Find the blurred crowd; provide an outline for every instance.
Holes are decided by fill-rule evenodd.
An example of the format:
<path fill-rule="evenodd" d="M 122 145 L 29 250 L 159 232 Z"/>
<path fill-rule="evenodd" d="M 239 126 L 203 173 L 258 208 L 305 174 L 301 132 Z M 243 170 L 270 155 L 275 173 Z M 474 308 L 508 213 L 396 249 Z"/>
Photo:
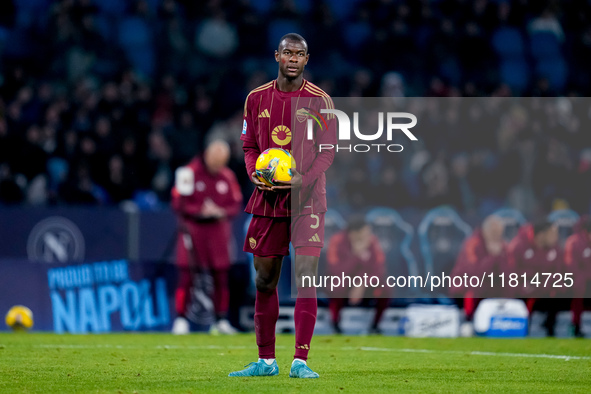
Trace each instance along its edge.
<path fill-rule="evenodd" d="M 588 1 L 478 0 L 472 1 L 348 0 L 225 0 L 3 0 L 0 4 L 0 203 L 59 204 L 114 204 L 130 199 L 151 208 L 168 201 L 176 167 L 185 163 L 214 137 L 229 140 L 233 152 L 231 164 L 247 194 L 250 186 L 244 170 L 239 136 L 242 106 L 248 91 L 275 77 L 278 70 L 272 56 L 278 40 L 285 32 L 296 31 L 308 39 L 311 57 L 305 75 L 333 96 L 436 96 L 586 96 L 591 90 L 591 5 Z M 554 134 L 536 133 L 533 125 L 489 122 L 495 113 L 472 114 L 480 135 L 453 139 L 444 133 L 422 137 L 423 143 L 409 156 L 389 164 L 368 154 L 342 184 L 352 197 L 342 204 L 359 204 L 353 192 L 366 181 L 379 188 L 400 184 L 395 198 L 370 202 L 397 207 L 423 207 L 447 202 L 469 211 L 512 199 L 524 206 L 555 203 L 558 198 L 578 209 L 587 210 L 590 202 L 578 183 L 589 178 L 590 151 L 582 130 L 589 109 L 576 107 L 579 123 L 557 127 Z M 447 129 L 464 111 L 442 109 L 433 117 L 441 119 Z M 541 121 L 537 113 L 522 108 L 523 114 L 514 114 L 515 122 Z"/>
<path fill-rule="evenodd" d="M 376 133 L 378 116 L 376 112 L 399 111 L 410 112 L 419 118 L 421 124 L 412 129 L 419 139 L 415 142 L 410 142 L 402 132 L 393 133 L 393 141 L 387 141 L 384 133 L 380 140 L 371 143 L 400 144 L 405 148 L 401 153 L 388 153 L 384 147 L 379 153 L 375 148 L 366 153 L 356 153 L 341 149 L 327 175 L 330 206 L 344 212 L 380 205 L 397 209 L 414 208 L 428 209 L 442 205 L 448 205 L 463 213 L 476 215 L 482 217 L 505 206 L 510 206 L 522 212 L 528 217 L 545 217 L 549 211 L 569 208 L 581 213 L 588 213 L 591 208 L 591 189 L 585 186 L 591 183 L 591 140 L 588 135 L 591 124 L 591 102 L 586 98 L 548 97 L 426 98 L 397 98 L 395 106 L 387 99 L 372 100 L 368 103 L 374 111 L 361 112 L 359 129 L 366 134 Z M 353 103 L 356 99 L 336 99 L 336 107 L 348 108 L 348 102 Z M 339 145 L 346 149 L 349 145 L 340 140 Z"/>

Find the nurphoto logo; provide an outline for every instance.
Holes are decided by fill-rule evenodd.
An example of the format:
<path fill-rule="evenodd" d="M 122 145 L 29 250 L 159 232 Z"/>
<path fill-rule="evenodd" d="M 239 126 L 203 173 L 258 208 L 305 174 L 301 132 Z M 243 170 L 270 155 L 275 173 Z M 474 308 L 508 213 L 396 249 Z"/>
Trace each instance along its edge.
<path fill-rule="evenodd" d="M 405 112 L 386 112 L 386 121 L 384 122 L 384 112 L 378 112 L 378 130 L 372 134 L 365 134 L 360 131 L 359 126 L 359 112 L 353 112 L 353 127 L 351 127 L 351 122 L 349 116 L 343 111 L 335 109 L 321 109 L 319 114 L 316 110 L 313 117 L 311 113 L 307 113 L 313 118 L 307 118 L 307 137 L 309 140 L 313 139 L 313 131 L 314 121 L 320 125 L 321 131 L 323 123 L 328 129 L 327 122 L 321 114 L 333 114 L 336 118 L 338 125 L 338 141 L 351 141 L 351 129 L 356 138 L 363 141 L 379 141 L 384 133 L 384 123 L 387 123 L 385 128 L 387 141 L 392 141 L 394 131 L 401 131 L 409 140 L 414 141 L 418 140 L 414 134 L 409 130 L 417 125 L 417 117 L 411 113 Z M 401 144 L 371 143 L 373 144 L 354 144 L 344 145 L 320 144 L 319 150 L 335 149 L 337 152 L 342 150 L 358 152 L 368 152 L 375 149 L 379 152 L 383 149 L 393 153 L 402 152 L 404 148 Z M 395 119 L 406 119 L 410 121 L 406 123 L 396 123 Z"/>

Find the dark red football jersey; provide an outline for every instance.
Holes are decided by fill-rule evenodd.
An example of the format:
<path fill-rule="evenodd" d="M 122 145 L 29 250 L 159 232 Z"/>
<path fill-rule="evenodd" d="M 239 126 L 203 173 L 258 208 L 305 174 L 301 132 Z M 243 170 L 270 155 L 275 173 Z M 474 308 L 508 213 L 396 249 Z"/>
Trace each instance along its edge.
<path fill-rule="evenodd" d="M 172 197 L 171 204 L 176 213 L 188 219 L 197 221 L 206 218 L 201 218 L 201 214 L 204 202 L 208 199 L 226 211 L 226 216 L 231 217 L 239 213 L 243 199 L 239 184 L 233 172 L 229 168 L 225 167 L 217 174 L 211 174 L 207 169 L 202 157 L 195 157 L 183 168 L 190 169 L 190 175 L 179 180 L 178 171 L 175 181 L 175 185 L 172 189 L 171 194 Z M 180 183 L 185 183 L 184 192 L 179 192 L 179 188 L 184 188 Z"/>
<path fill-rule="evenodd" d="M 334 105 L 330 96 L 309 81 L 304 80 L 301 88 L 293 92 L 283 92 L 278 89 L 274 80 L 251 91 L 245 102 L 243 128 L 241 138 L 245 155 L 246 168 L 249 176 L 255 171 L 255 164 L 260 153 L 269 148 L 276 147 L 290 151 L 294 157 L 297 169 L 302 175 L 303 186 L 297 190 L 297 195 L 293 196 L 291 191 L 262 191 L 255 189 L 248 202 L 245 211 L 252 214 L 271 217 L 282 217 L 325 212 L 327 208 L 325 187 L 326 183 L 325 172 L 332 163 L 334 156 L 334 149 L 320 149 L 320 144 L 336 145 L 336 121 L 333 115 L 320 114 L 320 109 L 333 109 Z M 307 136 L 307 118 L 314 118 L 314 129 L 312 139 Z M 292 119 L 291 113 L 297 113 L 296 119 Z"/>

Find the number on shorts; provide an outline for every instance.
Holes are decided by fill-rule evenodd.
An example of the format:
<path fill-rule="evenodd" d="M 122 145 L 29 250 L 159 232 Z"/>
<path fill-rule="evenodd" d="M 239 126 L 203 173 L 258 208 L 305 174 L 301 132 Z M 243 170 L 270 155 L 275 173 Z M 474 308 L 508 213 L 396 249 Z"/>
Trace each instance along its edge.
<path fill-rule="evenodd" d="M 315 229 L 319 227 L 319 216 L 314 214 L 311 214 L 310 216 L 311 218 L 316 220 L 316 223 L 311 225 L 310 224 L 310 228 Z"/>

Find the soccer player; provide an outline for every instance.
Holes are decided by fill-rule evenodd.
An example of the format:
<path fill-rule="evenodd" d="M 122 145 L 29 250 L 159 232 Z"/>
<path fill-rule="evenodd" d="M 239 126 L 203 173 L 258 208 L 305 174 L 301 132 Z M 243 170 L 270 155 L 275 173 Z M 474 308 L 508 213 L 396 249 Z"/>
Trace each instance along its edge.
<path fill-rule="evenodd" d="M 501 273 L 503 268 L 506 266 L 507 250 L 503 236 L 505 228 L 502 219 L 495 215 L 490 215 L 483 222 L 481 227 L 476 229 L 471 236 L 466 239 L 462 246 L 454 267 L 452 272 L 452 276 L 474 275 L 480 277 L 484 272 L 489 273 Z M 472 321 L 473 315 L 478 304 L 482 298 L 480 298 L 477 289 L 458 288 L 453 291 L 464 298 L 463 307 L 468 321 Z"/>
<path fill-rule="evenodd" d="M 203 156 L 195 157 L 188 165 L 177 170 L 175 185 L 172 191 L 172 206 L 177 214 L 180 229 L 177 241 L 177 264 L 179 268 L 179 281 L 176 291 L 175 298 L 177 317 L 174 322 L 172 331 L 176 334 L 188 334 L 189 324 L 186 318 L 188 298 L 192 283 L 191 264 L 209 269 L 214 281 L 213 300 L 217 321 L 211 330 L 224 334 L 232 334 L 237 331 L 229 324 L 226 317 L 229 303 L 228 274 L 230 263 L 228 247 L 231 235 L 230 218 L 239 212 L 242 202 L 242 194 L 234 173 L 226 166 L 230 156 L 230 149 L 225 141 L 218 140 L 211 143 L 207 148 Z"/>
<path fill-rule="evenodd" d="M 385 256 L 378 239 L 372 232 L 370 225 L 361 217 L 354 216 L 349 222 L 347 227 L 330 238 L 327 256 L 328 265 L 326 270 L 328 275 L 340 277 L 345 275 L 350 277 L 367 275 L 369 277 L 375 276 L 380 278 L 380 282 L 384 282 L 386 271 Z M 374 298 L 375 306 L 375 314 L 369 333 L 380 334 L 378 326 L 382 316 L 388 305 L 389 299 L 383 288 L 349 287 L 345 286 L 333 289 L 329 303 L 333 326 L 336 333 L 341 333 L 340 322 L 340 312 L 347 302 L 350 305 L 360 305 L 364 299 L 370 300 Z"/>
<path fill-rule="evenodd" d="M 307 42 L 301 35 L 290 33 L 281 38 L 274 58 L 279 65 L 278 78 L 252 90 L 246 99 L 242 135 L 246 169 L 256 187 L 244 211 L 253 215 L 245 240 L 244 251 L 253 254 L 256 273 L 255 329 L 259 360 L 248 365 L 244 370 L 230 373 L 229 376 L 271 376 L 279 374 L 275 356 L 275 328 L 279 310 L 277 288 L 283 257 L 289 254 L 290 240 L 295 250 L 294 258 L 297 290 L 297 297 L 294 314 L 295 326 L 295 354 L 289 377 L 297 378 L 316 378 L 320 376 L 306 365 L 317 314 L 316 288 L 302 286 L 302 276 L 312 276 L 316 274 L 324 233 L 324 214 L 327 210 L 325 191 L 325 172 L 332 163 L 334 156 L 333 150 L 319 150 L 320 144 L 336 144 L 336 133 L 334 129 L 334 118 L 327 117 L 329 126 L 309 140 L 303 137 L 305 133 L 289 129 L 295 127 L 303 128 L 306 124 L 306 113 L 297 112 L 297 120 L 291 118 L 292 99 L 296 100 L 298 104 L 316 111 L 333 108 L 332 100 L 324 91 L 303 78 L 303 72 L 309 58 Z M 293 170 L 291 181 L 278 186 L 268 187 L 258 180 L 255 171 L 255 163 L 261 152 L 272 147 L 287 149 L 298 148 L 293 153 L 297 168 Z"/>

